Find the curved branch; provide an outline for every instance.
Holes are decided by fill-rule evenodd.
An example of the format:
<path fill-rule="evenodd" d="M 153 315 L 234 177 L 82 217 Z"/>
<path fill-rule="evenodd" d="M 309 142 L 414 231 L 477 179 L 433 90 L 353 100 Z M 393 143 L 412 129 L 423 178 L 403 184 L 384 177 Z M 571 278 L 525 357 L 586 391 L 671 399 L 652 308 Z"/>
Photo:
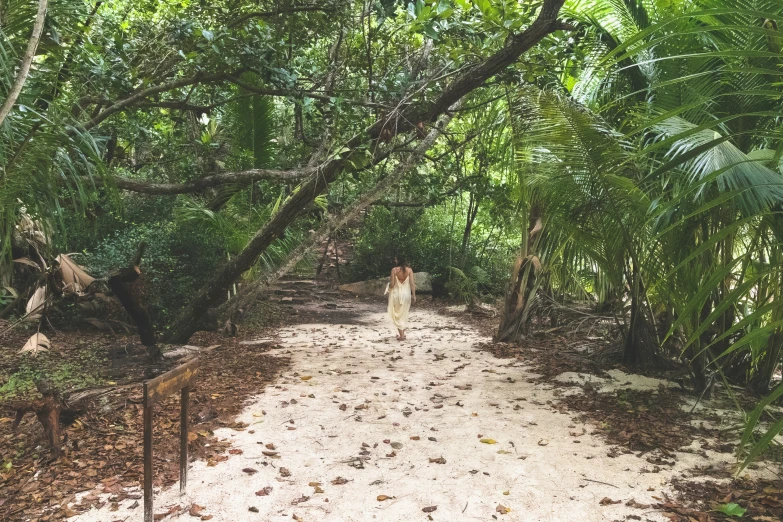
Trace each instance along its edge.
<path fill-rule="evenodd" d="M 22 90 L 28 76 L 32 61 L 34 56 L 43 31 L 43 27 L 46 15 L 48 0 L 39 0 L 38 10 L 33 29 L 26 51 L 23 57 L 18 75 L 9 92 L 8 97 L 0 108 L 0 126 L 10 112 Z"/>
<path fill-rule="evenodd" d="M 336 9 L 333 7 L 323 6 L 313 4 L 315 5 L 307 5 L 286 7 L 271 11 L 250 12 L 242 15 L 228 24 L 229 27 L 235 27 L 253 18 L 269 18 L 281 15 L 308 12 L 314 12 L 333 13 Z"/>
<path fill-rule="evenodd" d="M 197 192 L 220 185 L 266 179 L 285 181 L 299 181 L 314 173 L 318 169 L 312 168 L 303 168 L 303 169 L 283 171 L 279 170 L 255 169 L 233 172 L 227 172 L 203 177 L 189 182 L 168 184 L 164 183 L 154 183 L 117 176 L 111 177 L 107 180 L 109 184 L 113 184 L 119 189 L 142 193 L 160 195 L 172 195 Z"/>

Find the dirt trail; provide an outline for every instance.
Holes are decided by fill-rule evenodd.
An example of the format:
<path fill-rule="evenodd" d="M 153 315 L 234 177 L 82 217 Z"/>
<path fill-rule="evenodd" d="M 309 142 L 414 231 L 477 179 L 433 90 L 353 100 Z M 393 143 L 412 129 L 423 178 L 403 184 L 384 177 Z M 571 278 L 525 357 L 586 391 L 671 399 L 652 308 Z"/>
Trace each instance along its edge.
<path fill-rule="evenodd" d="M 649 521 L 668 520 L 653 510 L 625 506 L 632 499 L 641 504 L 654 503 L 670 477 L 696 464 L 705 464 L 704 458 L 683 454 L 671 470 L 644 474 L 645 461 L 633 455 L 606 456 L 611 447 L 591 433 L 591 426 L 578 425 L 568 412 L 561 413 L 546 403 L 555 400 L 554 391 L 531 381 L 531 371 L 514 359 L 498 359 L 474 346 L 485 338 L 456 319 L 414 307 L 408 342 L 396 342 L 381 304 L 340 303 L 339 308 L 319 315 L 317 320 L 279 330 L 280 347 L 275 352 L 293 358 L 290 370 L 248 403 L 238 420 L 250 425 L 243 431 L 224 429 L 215 433 L 243 452 L 211 467 L 202 461 L 192 462 L 187 496 L 180 498 L 177 486 L 156 494 L 156 514 L 178 505 L 184 509 L 165 520 L 198 520 L 187 513 L 194 502 L 213 522 L 297 520 L 316 521 L 490 520 L 527 521 L 612 521 L 633 515 Z M 81 521 L 141 520 L 143 507 L 128 499 L 113 513 L 108 505 L 71 519 Z M 604 498 L 623 503 L 601 505 Z"/>

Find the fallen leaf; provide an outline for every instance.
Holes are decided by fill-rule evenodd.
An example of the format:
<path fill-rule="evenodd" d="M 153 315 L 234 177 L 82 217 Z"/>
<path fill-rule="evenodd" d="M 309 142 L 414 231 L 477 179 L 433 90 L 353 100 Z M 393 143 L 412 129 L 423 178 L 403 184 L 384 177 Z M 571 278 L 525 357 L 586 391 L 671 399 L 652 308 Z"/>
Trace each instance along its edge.
<path fill-rule="evenodd" d="M 298 498 L 293 500 L 291 503 L 293 505 L 297 505 L 304 502 L 308 501 L 310 498 L 309 496 L 303 495 L 302 496 Z"/>
<path fill-rule="evenodd" d="M 252 468 L 247 467 L 242 470 L 244 472 L 251 475 L 257 473 L 257 470 Z"/>
<path fill-rule="evenodd" d="M 243 450 L 239 449 L 230 449 L 229 452 L 229 454 L 234 455 L 239 455 L 243 453 Z"/>
<path fill-rule="evenodd" d="M 497 512 L 501 514 L 506 514 L 510 512 L 512 510 L 511 509 L 500 504 L 496 507 L 496 512 Z"/>
<path fill-rule="evenodd" d="M 505 491 L 504 490 L 503 495 L 509 496 L 507 495 L 510 495 L 510 491 Z"/>
<path fill-rule="evenodd" d="M 437 510 L 437 506 L 429 506 L 423 508 L 422 511 L 426 513 L 430 513 L 435 511 Z"/>
<path fill-rule="evenodd" d="M 314 489 L 314 493 L 316 494 L 320 493 L 324 493 L 324 490 L 319 486 L 315 486 Z"/>
<path fill-rule="evenodd" d="M 604 497 L 599 503 L 601 505 L 621 504 L 621 500 L 614 501 L 608 497 Z"/>
<path fill-rule="evenodd" d="M 255 493 L 258 496 L 267 496 L 271 493 L 273 489 L 271 486 L 268 486 L 263 488 Z"/>
<path fill-rule="evenodd" d="M 429 458 L 429 463 L 445 464 L 446 462 L 445 458 L 441 457 L 440 457 L 433 459 L 434 458 Z"/>
<path fill-rule="evenodd" d="M 411 440 L 417 441 L 421 439 L 420 438 L 419 436 L 411 436 L 410 439 Z"/>
<path fill-rule="evenodd" d="M 496 440 L 489 438 L 484 438 L 480 439 L 480 442 L 486 444 L 496 444 L 497 442 Z"/>
<path fill-rule="evenodd" d="M 332 486 L 333 485 L 343 485 L 348 483 L 349 481 L 346 479 L 342 477 L 338 476 L 337 478 L 331 481 Z"/>
<path fill-rule="evenodd" d="M 307 381 L 313 378 L 311 377 L 313 376 L 302 376 L 299 378 L 303 381 Z"/>
<path fill-rule="evenodd" d="M 31 336 L 22 348 L 19 353 L 29 352 L 33 355 L 37 355 L 41 351 L 47 351 L 52 346 L 50 341 L 43 333 L 36 333 Z"/>
<path fill-rule="evenodd" d="M 270 450 L 275 450 L 276 448 L 275 444 L 269 443 L 265 445 L 266 448 Z"/>
<path fill-rule="evenodd" d="M 195 517 L 201 517 L 202 515 L 201 511 L 202 512 L 205 508 L 194 503 L 191 507 L 189 511 L 189 515 Z"/>
<path fill-rule="evenodd" d="M 266 456 L 273 457 L 277 455 L 279 453 L 275 451 L 262 451 L 262 454 Z"/>
<path fill-rule="evenodd" d="M 281 467 L 279 470 L 280 475 L 283 477 L 290 477 L 291 475 L 290 471 L 286 468 L 285 467 Z"/>
<path fill-rule="evenodd" d="M 740 517 L 744 515 L 747 510 L 735 503 L 729 503 L 718 506 L 717 511 L 729 516 Z"/>
<path fill-rule="evenodd" d="M 377 498 L 378 501 L 384 501 L 395 498 L 390 496 L 384 495 L 378 495 Z"/>
<path fill-rule="evenodd" d="M 544 439 L 540 439 L 537 444 L 540 446 L 547 446 L 549 443 L 550 442 Z"/>

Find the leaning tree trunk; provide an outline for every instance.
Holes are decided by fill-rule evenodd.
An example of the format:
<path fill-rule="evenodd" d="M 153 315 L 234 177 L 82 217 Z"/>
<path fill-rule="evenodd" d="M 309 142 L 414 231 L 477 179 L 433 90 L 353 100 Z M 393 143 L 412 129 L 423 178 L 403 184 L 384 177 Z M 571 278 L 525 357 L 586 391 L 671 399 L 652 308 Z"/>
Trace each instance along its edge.
<path fill-rule="evenodd" d="M 394 136 L 414 130 L 420 123 L 434 121 L 458 101 L 513 63 L 523 54 L 552 32 L 573 28 L 556 19 L 565 0 L 545 0 L 535 21 L 523 32 L 509 37 L 503 47 L 484 61 L 470 68 L 455 78 L 435 100 L 432 104 L 421 106 L 412 106 L 400 112 L 396 110 L 380 119 L 365 133 L 356 136 L 347 143 L 338 157 L 327 162 L 313 175 L 308 178 L 263 228 L 258 231 L 242 252 L 220 269 L 199 291 L 171 326 L 167 340 L 174 343 L 185 343 L 197 329 L 210 308 L 220 300 L 232 283 L 255 264 L 258 258 L 275 240 L 284 236 L 286 229 L 337 177 L 346 167 L 351 156 L 370 142 L 391 142 Z M 380 152 L 373 159 L 372 166 L 388 155 Z"/>
<path fill-rule="evenodd" d="M 278 268 L 244 287 L 237 296 L 220 307 L 216 313 L 216 320 L 233 319 L 238 310 L 247 310 L 251 305 L 266 288 L 291 271 L 306 256 L 308 252 L 330 238 L 342 227 L 379 199 L 393 187 L 399 184 L 402 179 L 418 165 L 419 160 L 434 144 L 451 120 L 451 115 L 445 115 L 432 129 L 403 164 L 378 182 L 375 186 L 339 213 L 326 220 L 319 229 L 292 251 L 288 255 Z M 324 251 L 324 259 L 329 252 Z M 458 108 L 458 103 L 452 108 Z"/>
<path fill-rule="evenodd" d="M 23 56 L 17 76 L 9 91 L 8 97 L 0 107 L 0 124 L 2 124 L 16 102 L 27 79 L 43 30 L 48 4 L 48 0 L 39 0 L 38 5 L 38 9 L 32 33 L 26 50 Z"/>

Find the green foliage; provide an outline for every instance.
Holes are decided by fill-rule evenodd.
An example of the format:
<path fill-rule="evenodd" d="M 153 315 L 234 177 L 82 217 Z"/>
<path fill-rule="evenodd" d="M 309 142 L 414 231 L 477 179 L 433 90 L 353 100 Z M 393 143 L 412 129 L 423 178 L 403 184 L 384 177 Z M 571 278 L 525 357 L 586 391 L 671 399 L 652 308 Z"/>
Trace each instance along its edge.
<path fill-rule="evenodd" d="M 187 303 L 189 296 L 200 288 L 204 281 L 226 257 L 221 243 L 224 238 L 212 233 L 205 234 L 203 229 L 191 224 L 162 220 L 153 220 L 145 222 L 132 222 L 103 238 L 97 246 L 77 258 L 96 277 L 106 276 L 111 270 L 128 265 L 141 241 L 147 242 L 147 248 L 141 266 L 144 274 L 143 291 L 145 303 L 157 325 L 163 327 L 168 324 L 176 313 Z"/>
<path fill-rule="evenodd" d="M 734 517 L 742 517 L 747 510 L 735 503 L 729 503 L 718 506 L 717 511 L 726 515 Z"/>
<path fill-rule="evenodd" d="M 499 294 L 506 282 L 509 264 L 514 252 L 515 238 L 505 239 L 508 245 L 502 245 L 502 240 L 492 245 L 492 250 L 484 249 L 485 238 L 475 237 L 476 248 L 470 249 L 464 257 L 467 268 L 467 282 L 455 274 L 465 274 L 462 269 L 453 266 L 454 262 L 458 261 L 462 230 L 459 226 L 452 226 L 453 216 L 452 210 L 442 205 L 426 209 L 405 210 L 399 209 L 391 210 L 377 205 L 372 210 L 362 224 L 356 243 L 350 278 L 355 281 L 388 275 L 396 255 L 403 255 L 413 270 L 429 272 L 433 277 L 437 286 L 444 287 L 460 299 L 468 299 L 483 293 Z"/>

